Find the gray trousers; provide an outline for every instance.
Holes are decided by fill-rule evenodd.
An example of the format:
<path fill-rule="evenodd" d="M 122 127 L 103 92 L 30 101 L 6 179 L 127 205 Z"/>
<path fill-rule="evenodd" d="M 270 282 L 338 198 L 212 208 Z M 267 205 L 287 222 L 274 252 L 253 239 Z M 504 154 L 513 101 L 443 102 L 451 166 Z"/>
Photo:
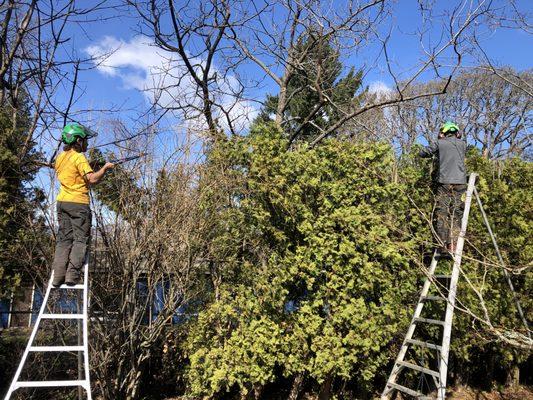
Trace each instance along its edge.
<path fill-rule="evenodd" d="M 436 196 L 436 207 L 435 211 L 436 217 L 436 231 L 440 239 L 444 245 L 448 245 L 455 241 L 459 233 L 464 209 L 464 204 L 462 197 L 466 190 L 466 184 L 438 184 Z"/>
<path fill-rule="evenodd" d="M 59 226 L 57 235 L 55 252 L 53 264 L 54 276 L 54 284 L 58 285 L 64 282 L 65 280 L 70 281 L 79 279 L 90 240 L 91 228 L 91 211 L 89 205 L 69 202 L 57 202 L 57 213 Z"/>

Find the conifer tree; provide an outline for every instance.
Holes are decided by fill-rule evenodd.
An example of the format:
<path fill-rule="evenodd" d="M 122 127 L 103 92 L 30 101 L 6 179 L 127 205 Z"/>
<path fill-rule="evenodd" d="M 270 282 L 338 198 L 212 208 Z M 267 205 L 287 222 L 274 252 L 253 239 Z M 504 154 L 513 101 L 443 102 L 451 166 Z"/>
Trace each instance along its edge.
<path fill-rule="evenodd" d="M 37 256 L 42 263 L 42 252 L 40 256 L 31 251 L 22 250 L 34 239 L 45 233 L 44 222 L 37 214 L 44 197 L 42 190 L 32 188 L 30 184 L 39 168 L 38 163 L 42 155 L 36 150 L 34 141 L 28 144 L 29 151 L 22 155 L 21 150 L 25 144 L 26 132 L 30 123 L 30 113 L 25 93 L 20 95 L 16 102 L 5 101 L 0 110 L 0 249 L 0 297 L 9 295 L 24 272 L 26 268 L 31 267 Z M 45 244 L 47 240 L 42 240 L 40 244 Z"/>
<path fill-rule="evenodd" d="M 292 51 L 296 54 L 295 58 L 301 61 L 295 65 L 296 69 L 288 85 L 288 106 L 285 111 L 287 124 L 284 129 L 291 142 L 297 140 L 312 141 L 318 134 L 320 130 L 332 125 L 340 118 L 342 111 L 352 104 L 359 101 L 359 97 L 356 93 L 361 88 L 362 80 L 362 70 L 356 71 L 353 67 L 342 77 L 343 66 L 339 53 L 325 37 L 316 32 L 310 31 L 300 37 Z M 267 121 L 277 108 L 278 95 L 269 95 L 266 100 L 258 120 Z M 305 54 L 305 58 L 301 59 L 297 54 Z"/>

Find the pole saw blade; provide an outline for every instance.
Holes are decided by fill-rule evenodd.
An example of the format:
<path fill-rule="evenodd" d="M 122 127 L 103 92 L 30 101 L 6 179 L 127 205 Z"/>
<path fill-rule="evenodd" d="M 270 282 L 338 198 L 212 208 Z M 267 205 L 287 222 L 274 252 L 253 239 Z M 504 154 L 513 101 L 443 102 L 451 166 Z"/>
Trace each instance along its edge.
<path fill-rule="evenodd" d="M 134 156 L 127 157 L 114 161 L 113 162 L 114 165 L 119 165 L 127 162 L 130 161 L 144 157 L 148 154 L 145 153 L 141 153 L 141 154 Z"/>

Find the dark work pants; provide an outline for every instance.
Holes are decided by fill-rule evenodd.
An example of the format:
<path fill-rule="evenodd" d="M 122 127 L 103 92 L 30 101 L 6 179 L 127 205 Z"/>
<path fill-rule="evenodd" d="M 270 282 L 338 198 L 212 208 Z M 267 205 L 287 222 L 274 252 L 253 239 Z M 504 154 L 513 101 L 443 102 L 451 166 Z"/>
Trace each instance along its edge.
<path fill-rule="evenodd" d="M 462 197 L 466 190 L 466 184 L 439 184 L 437 188 L 436 197 L 436 207 L 435 211 L 436 219 L 436 230 L 437 234 L 444 245 L 448 245 L 455 241 L 460 231 L 461 224 L 464 208 L 464 202 Z"/>
<path fill-rule="evenodd" d="M 91 211 L 89 205 L 69 202 L 57 202 L 57 212 L 59 228 L 57 233 L 55 254 L 53 263 L 54 277 L 54 284 L 57 285 L 66 281 L 76 280 L 80 278 L 82 268 L 90 240 L 91 226 Z"/>

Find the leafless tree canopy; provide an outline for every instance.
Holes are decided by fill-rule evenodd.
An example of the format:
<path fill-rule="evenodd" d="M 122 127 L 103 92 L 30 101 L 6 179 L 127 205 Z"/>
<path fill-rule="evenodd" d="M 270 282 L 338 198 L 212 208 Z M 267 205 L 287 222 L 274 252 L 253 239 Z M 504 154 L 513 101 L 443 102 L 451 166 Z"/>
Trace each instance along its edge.
<path fill-rule="evenodd" d="M 354 118 L 374 109 L 446 93 L 464 58 L 472 49 L 480 34 L 477 28 L 488 21 L 504 21 L 513 12 L 514 8 L 498 7 L 487 1 L 454 4 L 442 12 L 437 12 L 432 2 L 419 2 L 418 17 L 423 23 L 418 33 L 420 59 L 418 63 L 410 67 L 411 73 L 407 74 L 398 67 L 397 61 L 390 56 L 390 43 L 396 34 L 392 20 L 396 5 L 382 1 L 355 2 L 293 1 L 252 1 L 213 0 L 208 2 L 189 2 L 185 5 L 174 1 L 127 2 L 141 18 L 140 32 L 153 39 L 153 43 L 167 56 L 168 63 L 162 70 L 154 71 L 154 103 L 165 112 L 179 110 L 183 116 L 198 128 L 221 137 L 221 132 L 240 133 L 243 120 L 253 118 L 257 100 L 253 98 L 254 91 L 273 86 L 277 95 L 275 122 L 282 128 L 292 127 L 294 139 L 298 137 L 302 129 L 326 108 L 335 109 L 340 117 L 327 127 L 315 127 L 320 131 L 311 144 L 316 145 L 324 138 L 340 131 Z M 377 59 L 358 66 L 364 70 L 382 67 L 396 84 L 388 96 L 366 96 L 367 101 L 362 103 L 356 98 L 352 104 L 339 104 L 320 83 L 322 67 L 318 62 L 317 72 L 306 85 L 317 94 L 317 101 L 308 109 L 308 115 L 296 120 L 285 112 L 298 93 L 287 90 L 296 74 L 309 68 L 306 62 L 326 41 L 341 58 L 353 53 L 362 54 L 372 48 L 382 48 Z M 418 80 L 429 75 L 434 78 L 434 85 L 419 86 Z M 436 41 L 431 39 L 430 30 L 440 28 L 442 36 Z M 305 45 L 297 46 L 306 37 Z"/>
<path fill-rule="evenodd" d="M 20 108 L 30 108 L 32 120 L 26 135 L 25 144 L 20 150 L 19 157 L 21 161 L 26 155 L 32 141 L 47 140 L 44 144 L 48 145 L 51 135 L 51 129 L 56 129 L 69 121 L 85 118 L 86 110 L 73 110 L 78 99 L 80 90 L 78 80 L 79 72 L 91 67 L 93 60 L 79 56 L 69 43 L 72 33 L 72 27 L 90 23 L 94 13 L 106 11 L 105 1 L 91 3 L 86 7 L 82 7 L 75 0 L 61 1 L 18 1 L 10 0 L 1 2 L 0 9 L 1 28 L 0 33 L 0 105 L 10 104 L 16 110 Z M 14 130 L 18 123 L 14 114 L 12 123 Z"/>
<path fill-rule="evenodd" d="M 348 125 L 348 132 L 358 132 L 364 137 L 375 138 L 392 142 L 405 153 L 420 138 L 424 138 L 428 142 L 434 141 L 443 121 L 454 120 L 460 125 L 469 143 L 479 148 L 485 158 L 495 159 L 513 156 L 527 156 L 531 153 L 532 105 L 532 98 L 514 84 L 502 79 L 495 73 L 483 68 L 461 72 L 450 84 L 445 94 L 424 97 L 398 105 L 390 106 L 376 112 L 365 114 L 354 120 Z M 411 96 L 436 90 L 442 85 L 442 81 L 431 81 L 427 83 L 414 84 L 410 90 Z M 532 83 L 532 76 L 530 71 L 517 72 L 506 68 L 507 76 L 516 76 L 521 82 Z M 390 93 L 384 93 L 385 98 L 393 95 Z"/>

